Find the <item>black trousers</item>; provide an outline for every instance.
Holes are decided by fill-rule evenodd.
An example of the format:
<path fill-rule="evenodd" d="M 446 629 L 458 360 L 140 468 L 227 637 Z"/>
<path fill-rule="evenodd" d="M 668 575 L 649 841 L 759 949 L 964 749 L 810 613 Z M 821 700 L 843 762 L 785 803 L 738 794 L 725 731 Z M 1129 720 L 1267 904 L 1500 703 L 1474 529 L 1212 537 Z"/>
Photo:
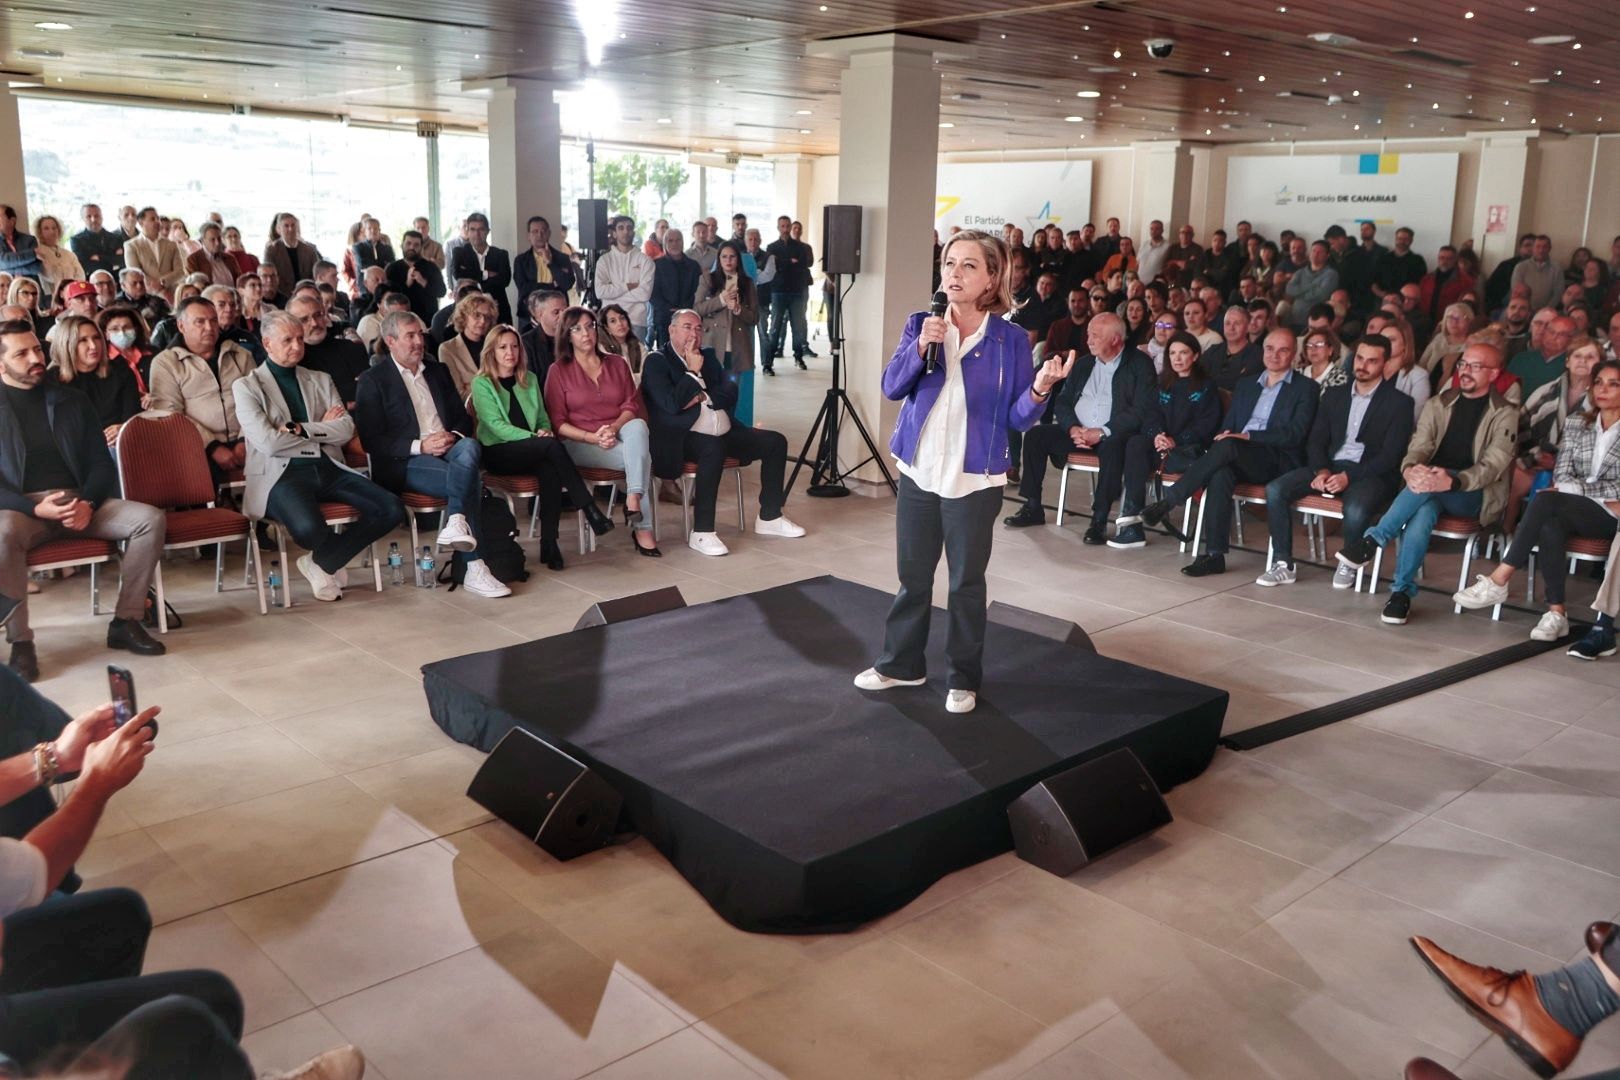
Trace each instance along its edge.
<path fill-rule="evenodd" d="M 569 505 L 576 510 L 585 509 L 592 501 L 591 494 L 560 438 L 535 436 L 524 440 L 487 445 L 483 449 L 482 463 L 490 472 L 506 475 L 535 475 L 539 485 L 540 530 L 542 542 L 554 543 L 558 540 L 564 488 L 569 492 Z"/>
<path fill-rule="evenodd" d="M 1154 445 L 1154 435 L 1136 434 L 1130 437 L 1125 452 L 1121 517 L 1135 516 L 1145 504 L 1147 484 L 1157 468 L 1172 473 L 1184 473 L 1201 455 L 1202 447 L 1176 447 L 1161 459 L 1159 452 Z"/>
<path fill-rule="evenodd" d="M 1316 470 L 1304 466 L 1283 474 L 1267 484 L 1268 519 L 1273 559 L 1293 563 L 1293 527 L 1289 508 L 1293 502 L 1309 494 Z M 1353 482 L 1337 496 L 1343 511 L 1343 538 L 1346 543 L 1360 539 L 1368 526 L 1374 522 L 1400 489 L 1401 481 L 1397 474 L 1362 478 Z M 1339 472 L 1346 463 L 1335 461 L 1330 466 L 1333 472 Z"/>
<path fill-rule="evenodd" d="M 786 438 L 778 432 L 750 427 L 733 422 L 731 428 L 721 437 L 689 431 L 684 440 L 685 459 L 696 463 L 693 531 L 698 532 L 713 532 L 715 527 L 715 509 L 726 456 L 758 460 L 760 469 L 760 518 L 770 521 L 781 515 L 784 498 L 784 480 L 788 446 Z"/>
<path fill-rule="evenodd" d="M 1543 489 L 1534 498 L 1520 521 L 1512 543 L 1502 561 L 1518 570 L 1527 566 L 1532 547 L 1539 547 L 1539 557 L 1547 604 L 1564 604 L 1568 540 L 1572 536 L 1611 541 L 1616 533 L 1616 519 L 1590 497 Z"/>
<path fill-rule="evenodd" d="M 128 889 L 103 889 L 66 897 L 54 896 L 35 907 L 15 913 L 4 920 L 3 964 L 0 968 L 0 1052 L 25 1065 L 88 1046 L 146 1065 L 130 1071 L 128 1076 L 251 1077 L 252 1071 L 237 1045 L 243 1028 L 243 1005 L 239 994 L 227 978 L 213 971 L 181 971 L 140 975 L 152 923 L 149 912 L 140 895 Z M 144 1007 L 166 1001 L 137 1017 Z"/>
<path fill-rule="evenodd" d="M 1039 505 L 1048 461 L 1055 467 L 1063 467 L 1068 455 L 1078 450 L 1065 428 L 1057 424 L 1040 424 L 1025 433 L 1019 491 L 1020 496 Z M 1100 467 L 1093 490 L 1092 517 L 1095 524 L 1105 523 L 1112 506 L 1124 488 L 1125 465 L 1129 440 L 1128 436 L 1108 436 L 1090 450 L 1099 457 Z M 1135 512 L 1122 506 L 1122 514 Z"/>
<path fill-rule="evenodd" d="M 1286 463 L 1279 452 L 1272 447 L 1255 445 L 1247 440 L 1229 438 L 1215 442 L 1209 451 L 1189 466 L 1182 476 L 1165 494 L 1165 500 L 1174 505 L 1180 504 L 1201 488 L 1205 490 L 1206 548 L 1209 554 L 1224 554 L 1229 550 L 1233 492 L 1237 483 L 1267 484 L 1286 470 Z"/>
<path fill-rule="evenodd" d="M 933 581 L 942 551 L 947 561 L 949 584 L 947 641 L 948 689 L 979 690 L 983 675 L 982 660 L 987 613 L 986 567 L 990 556 L 995 523 L 1003 502 L 1003 487 L 995 486 L 957 498 L 945 498 L 923 490 L 904 474 L 899 479 L 896 532 L 899 590 L 886 619 L 884 652 L 874 667 L 890 678 L 914 679 L 926 676 L 926 649 L 931 617 Z"/>
<path fill-rule="evenodd" d="M 351 559 L 405 521 L 404 508 L 398 497 L 372 481 L 345 470 L 323 456 L 307 464 L 290 465 L 271 489 L 266 500 L 266 515 L 283 526 L 298 544 L 311 552 L 315 564 L 331 575 L 346 566 Z M 344 502 L 360 512 L 360 520 L 345 527 L 341 532 L 327 525 L 319 509 L 322 502 Z"/>

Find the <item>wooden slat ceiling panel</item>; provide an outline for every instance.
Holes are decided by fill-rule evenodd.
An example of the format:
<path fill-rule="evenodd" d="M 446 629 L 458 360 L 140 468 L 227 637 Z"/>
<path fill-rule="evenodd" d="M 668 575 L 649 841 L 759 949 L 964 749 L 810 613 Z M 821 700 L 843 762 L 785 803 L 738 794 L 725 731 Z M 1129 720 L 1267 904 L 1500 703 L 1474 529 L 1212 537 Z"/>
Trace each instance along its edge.
<path fill-rule="evenodd" d="M 52 89 L 231 104 L 382 120 L 482 125 L 486 101 L 462 84 L 497 77 L 546 79 L 577 86 L 586 76 L 613 90 L 617 116 L 591 119 L 597 137 L 682 148 L 728 147 L 746 153 L 836 153 L 840 64 L 804 55 L 809 42 L 854 34 L 898 31 L 971 44 L 974 60 L 941 62 L 942 148 L 988 150 L 1107 145 L 1156 138 L 1234 141 L 1452 135 L 1486 128 L 1619 131 L 1620 5 L 1610 0 L 1469 0 L 1276 3 L 1252 0 L 1216 6 L 1205 0 L 1086 2 L 998 0 L 749 0 L 621 0 L 603 66 L 589 70 L 575 5 L 563 0 L 469 0 L 452 8 L 425 0 L 305 0 L 291 5 L 225 0 L 188 12 L 143 0 L 69 0 L 65 8 L 35 2 L 0 10 L 0 64 L 14 80 L 36 76 Z M 1149 59 L 1141 42 L 1153 36 L 1177 41 L 1169 60 Z M 1571 41 L 1532 46 L 1540 35 L 1571 35 Z M 71 23 L 70 32 L 37 29 L 45 20 Z M 1310 38 L 1325 32 L 1347 39 L 1323 44 Z"/>

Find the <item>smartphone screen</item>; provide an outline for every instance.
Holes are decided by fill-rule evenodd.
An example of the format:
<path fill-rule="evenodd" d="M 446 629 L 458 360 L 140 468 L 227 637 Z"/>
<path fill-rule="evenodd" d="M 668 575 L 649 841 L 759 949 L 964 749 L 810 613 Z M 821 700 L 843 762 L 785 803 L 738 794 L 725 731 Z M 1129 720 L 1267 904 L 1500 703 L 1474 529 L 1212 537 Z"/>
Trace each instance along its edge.
<path fill-rule="evenodd" d="M 126 669 L 113 665 L 108 665 L 108 678 L 110 694 L 115 713 L 115 726 L 120 727 L 134 717 L 138 711 L 137 707 L 133 675 Z"/>

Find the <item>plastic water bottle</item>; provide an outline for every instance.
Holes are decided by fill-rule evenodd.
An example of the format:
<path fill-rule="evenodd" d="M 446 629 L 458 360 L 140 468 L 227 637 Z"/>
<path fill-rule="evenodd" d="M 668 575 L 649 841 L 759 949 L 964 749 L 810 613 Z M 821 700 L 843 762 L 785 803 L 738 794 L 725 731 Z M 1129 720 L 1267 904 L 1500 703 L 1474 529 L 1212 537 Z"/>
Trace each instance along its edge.
<path fill-rule="evenodd" d="M 390 571 L 390 584 L 396 586 L 403 585 L 404 581 L 402 565 L 402 556 L 397 542 L 391 542 L 386 560 Z"/>
<path fill-rule="evenodd" d="M 437 582 L 437 569 L 433 549 L 430 545 L 423 545 L 418 562 L 421 574 L 421 586 L 429 589 L 436 588 Z"/>
<path fill-rule="evenodd" d="M 280 591 L 282 582 L 281 571 L 279 560 L 273 560 L 270 566 L 267 582 L 271 605 L 278 607 L 282 606 L 281 592 Z"/>

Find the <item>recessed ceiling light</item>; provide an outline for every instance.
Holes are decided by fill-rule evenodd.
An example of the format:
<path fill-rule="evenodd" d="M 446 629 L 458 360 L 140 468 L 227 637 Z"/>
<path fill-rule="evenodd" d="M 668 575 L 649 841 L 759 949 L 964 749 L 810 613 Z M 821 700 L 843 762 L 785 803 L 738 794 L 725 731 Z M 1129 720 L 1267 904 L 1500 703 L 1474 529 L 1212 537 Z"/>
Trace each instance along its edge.
<path fill-rule="evenodd" d="M 1119 59 L 1123 56 L 1121 50 L 1116 47 L 1113 51 L 1112 55 L 1114 59 Z"/>
<path fill-rule="evenodd" d="M 1463 16 L 1466 19 L 1472 20 L 1475 16 L 1475 13 L 1472 11 L 1466 11 Z"/>
<path fill-rule="evenodd" d="M 659 124 L 668 124 L 672 123 L 671 118 L 664 117 L 660 117 L 655 121 Z"/>
<path fill-rule="evenodd" d="M 1535 45 L 1555 45 L 1568 43 L 1575 40 L 1573 35 L 1561 34 L 1546 35 L 1530 38 L 1529 43 Z"/>
<path fill-rule="evenodd" d="M 811 129 L 799 129 L 798 133 L 802 135 L 807 135 L 812 133 Z"/>
<path fill-rule="evenodd" d="M 938 126 L 942 129 L 950 129 L 955 127 L 953 122 L 946 121 L 944 122 L 940 122 Z"/>
<path fill-rule="evenodd" d="M 1266 82 L 1266 76 L 1262 74 L 1257 76 L 1257 81 L 1262 82 Z"/>
<path fill-rule="evenodd" d="M 824 13 L 828 11 L 828 5 L 819 5 L 818 11 Z"/>
<path fill-rule="evenodd" d="M 35 29 L 47 31 L 70 31 L 73 29 L 72 25 L 65 22 L 57 21 L 42 21 L 34 24 Z"/>
<path fill-rule="evenodd" d="M 1100 97 L 1100 91 L 1094 90 L 1083 90 L 1077 92 L 1076 96 L 1080 98 L 1093 99 Z"/>
<path fill-rule="evenodd" d="M 728 152 L 727 148 L 719 147 L 712 148 L 712 152 L 717 153 L 726 153 Z"/>
<path fill-rule="evenodd" d="M 800 109 L 795 111 L 795 115 L 812 115 L 812 110 L 808 109 Z"/>
<path fill-rule="evenodd" d="M 1085 118 L 1077 115 L 1071 115 L 1063 117 L 1066 122 L 1075 123 L 1083 122 Z"/>

